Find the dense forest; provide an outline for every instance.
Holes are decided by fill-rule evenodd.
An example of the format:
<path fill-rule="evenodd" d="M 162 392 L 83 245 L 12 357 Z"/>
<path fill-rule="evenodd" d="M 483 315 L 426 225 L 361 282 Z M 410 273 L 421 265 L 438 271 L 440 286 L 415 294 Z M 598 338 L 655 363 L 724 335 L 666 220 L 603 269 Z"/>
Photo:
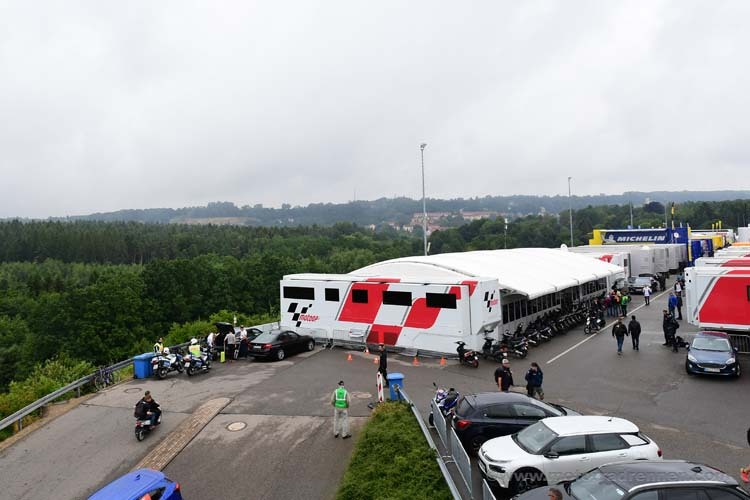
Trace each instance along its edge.
<path fill-rule="evenodd" d="M 422 212 L 422 201 L 402 197 L 398 198 L 383 198 L 371 201 L 355 201 L 347 203 L 317 203 L 304 206 L 293 206 L 287 203 L 280 208 L 264 207 L 260 204 L 239 206 L 229 202 L 214 202 L 204 206 L 175 209 L 167 208 L 123 210 L 112 212 L 70 217 L 65 220 L 114 221 L 132 221 L 150 223 L 181 223 L 209 219 L 228 218 L 232 223 L 253 226 L 287 227 L 321 225 L 327 226 L 340 222 L 350 222 L 361 226 L 378 225 L 390 222 L 402 226 L 409 223 L 413 215 Z M 570 203 L 575 210 L 591 206 L 634 204 L 638 206 L 652 201 L 681 203 L 691 201 L 704 201 L 708 202 L 750 198 L 750 191 L 684 191 L 678 192 L 655 191 L 651 192 L 628 192 L 618 195 L 566 196 L 535 196 L 531 195 L 493 196 L 446 200 L 427 198 L 427 208 L 428 212 L 447 212 L 458 214 L 462 211 L 485 211 L 496 212 L 512 218 L 543 213 L 556 214 L 568 209 Z M 746 226 L 750 219 L 745 218 L 745 222 L 737 223 Z"/>
<path fill-rule="evenodd" d="M 278 280 L 285 274 L 300 272 L 343 273 L 381 260 L 422 253 L 421 237 L 392 230 L 372 231 L 349 223 L 289 228 L 134 223 L 130 222 L 34 222 L 0 221 L 0 392 L 7 390 L 12 380 L 19 381 L 40 370 L 40 363 L 56 357 L 71 366 L 106 364 L 148 349 L 158 336 L 172 334 L 175 340 L 209 331 L 210 321 L 238 316 L 243 321 L 278 317 Z M 530 246 L 553 247 L 569 242 L 568 214 L 565 210 L 558 215 L 521 217 L 510 221 L 487 219 L 430 234 L 431 253 Z M 740 201 L 684 203 L 676 207 L 675 223 L 690 222 L 693 227 L 707 227 L 721 219 L 726 227 L 748 219 L 748 202 Z M 630 206 L 587 207 L 573 212 L 575 244 L 585 244 L 593 228 L 622 228 L 630 224 Z M 665 206 L 655 202 L 633 209 L 633 225 L 647 227 L 664 225 Z M 0 416 L 7 414 L 0 399 Z"/>

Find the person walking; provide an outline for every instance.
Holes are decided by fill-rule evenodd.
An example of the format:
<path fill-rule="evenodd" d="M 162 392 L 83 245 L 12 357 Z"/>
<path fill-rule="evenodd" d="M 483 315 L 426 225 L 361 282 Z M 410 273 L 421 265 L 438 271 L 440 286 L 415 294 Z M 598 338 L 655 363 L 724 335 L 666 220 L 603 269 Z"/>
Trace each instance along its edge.
<path fill-rule="evenodd" d="M 633 315 L 629 324 L 628 325 L 628 332 L 630 335 L 632 340 L 632 344 L 633 350 L 639 350 L 639 339 L 641 332 L 641 327 L 640 323 L 636 320 L 636 316 Z"/>
<path fill-rule="evenodd" d="M 348 392 L 345 387 L 344 380 L 338 382 L 338 388 L 334 390 L 331 399 L 331 403 L 334 408 L 334 422 L 333 426 L 334 436 L 336 439 L 341 433 L 343 440 L 352 436 L 349 433 L 349 426 L 348 409 L 350 405 L 350 397 Z"/>
<path fill-rule="evenodd" d="M 650 305 L 651 287 L 647 284 L 643 289 L 643 293 L 645 301 L 646 306 Z"/>
<path fill-rule="evenodd" d="M 224 340 L 226 355 L 226 359 L 229 363 L 233 363 L 234 359 L 234 355 L 236 343 L 236 337 L 233 330 L 227 333 Z"/>
<path fill-rule="evenodd" d="M 378 371 L 381 375 L 383 379 L 384 387 L 388 389 L 389 385 L 387 370 L 387 352 L 385 348 L 384 344 L 379 344 L 379 366 Z"/>
<path fill-rule="evenodd" d="M 540 400 L 544 400 L 544 393 L 542 388 L 543 378 L 543 373 L 539 366 L 536 362 L 532 362 L 530 367 L 525 376 L 527 384 L 527 394 L 529 397 L 533 397 Z"/>
<path fill-rule="evenodd" d="M 495 381 L 498 386 L 499 390 L 503 392 L 509 392 L 510 387 L 514 385 L 512 373 L 509 360 L 507 358 L 502 360 L 501 366 L 497 368 L 494 374 Z"/>
<path fill-rule="evenodd" d="M 624 341 L 624 336 L 628 335 L 628 331 L 627 327 L 623 324 L 622 320 L 622 316 L 619 316 L 615 324 L 612 329 L 612 336 L 616 338 L 617 344 L 617 354 L 622 356 L 622 348 Z"/>
<path fill-rule="evenodd" d="M 681 311 L 683 303 L 681 294 L 676 295 L 676 307 L 677 313 L 678 315 L 676 319 L 678 320 L 682 320 L 682 313 Z"/>
<path fill-rule="evenodd" d="M 673 318 L 677 304 L 677 298 L 674 293 L 675 292 L 670 292 L 670 294 L 668 300 L 668 307 L 669 313 Z"/>

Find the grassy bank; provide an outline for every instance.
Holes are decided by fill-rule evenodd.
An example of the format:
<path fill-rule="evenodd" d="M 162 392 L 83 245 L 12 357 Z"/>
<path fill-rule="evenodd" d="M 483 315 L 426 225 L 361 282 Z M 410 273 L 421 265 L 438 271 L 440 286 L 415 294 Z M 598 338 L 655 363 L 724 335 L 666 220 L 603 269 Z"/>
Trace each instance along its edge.
<path fill-rule="evenodd" d="M 452 499 L 450 492 L 441 474 L 434 451 L 430 449 L 407 403 L 389 402 L 379 405 L 363 429 L 356 444 L 353 456 L 337 495 L 337 500 L 367 499 Z"/>

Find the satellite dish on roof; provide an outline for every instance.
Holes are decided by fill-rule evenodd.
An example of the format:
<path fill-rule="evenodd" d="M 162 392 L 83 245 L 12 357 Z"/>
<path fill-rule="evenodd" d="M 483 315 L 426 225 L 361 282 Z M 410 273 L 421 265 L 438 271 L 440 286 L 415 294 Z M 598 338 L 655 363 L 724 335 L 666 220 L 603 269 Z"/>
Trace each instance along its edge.
<path fill-rule="evenodd" d="M 564 251 L 567 251 L 568 250 L 568 246 L 567 245 L 563 243 L 562 245 L 561 243 L 560 249 Z"/>

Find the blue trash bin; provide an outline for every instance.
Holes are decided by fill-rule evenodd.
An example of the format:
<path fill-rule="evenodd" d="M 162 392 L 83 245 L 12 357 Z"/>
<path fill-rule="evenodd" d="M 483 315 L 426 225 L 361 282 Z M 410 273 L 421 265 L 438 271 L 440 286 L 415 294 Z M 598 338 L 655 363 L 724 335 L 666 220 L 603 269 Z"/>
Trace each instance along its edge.
<path fill-rule="evenodd" d="M 405 376 L 401 373 L 389 373 L 387 377 L 388 378 L 390 394 L 390 399 L 394 401 L 399 400 L 399 396 L 396 392 L 394 387 L 396 384 L 400 388 L 404 388 L 403 381 Z"/>
<path fill-rule="evenodd" d="M 151 361 L 155 353 L 144 353 L 133 358 L 134 364 L 134 379 L 144 379 L 153 376 L 153 370 L 152 366 Z"/>

